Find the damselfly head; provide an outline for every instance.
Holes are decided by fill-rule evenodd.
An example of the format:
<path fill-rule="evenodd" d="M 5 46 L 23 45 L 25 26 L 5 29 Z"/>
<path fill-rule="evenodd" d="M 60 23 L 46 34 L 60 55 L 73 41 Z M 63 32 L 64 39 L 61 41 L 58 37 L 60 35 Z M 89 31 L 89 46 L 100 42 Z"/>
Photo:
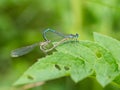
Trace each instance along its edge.
<path fill-rule="evenodd" d="M 70 35 L 65 37 L 67 38 L 78 38 L 79 36 L 79 34 L 75 33 L 77 34 L 68 34 Z"/>

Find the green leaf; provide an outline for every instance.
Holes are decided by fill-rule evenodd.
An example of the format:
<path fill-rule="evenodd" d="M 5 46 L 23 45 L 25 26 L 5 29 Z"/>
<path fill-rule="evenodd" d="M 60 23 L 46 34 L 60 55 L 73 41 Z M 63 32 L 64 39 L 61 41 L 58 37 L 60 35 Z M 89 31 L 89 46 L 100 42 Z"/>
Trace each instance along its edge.
<path fill-rule="evenodd" d="M 101 45 L 109 51 L 110 51 L 110 52 L 115 59 L 118 66 L 119 71 L 120 69 L 120 42 L 117 40 L 111 37 L 110 37 L 96 33 L 94 33 L 94 37 L 95 41 Z M 115 83 L 120 84 L 120 78 L 119 80 L 120 76 L 119 74 L 119 77 L 118 75 L 114 81 Z"/>
<path fill-rule="evenodd" d="M 120 73 L 116 58 L 114 56 L 108 49 L 104 48 L 101 44 L 88 41 L 69 41 L 71 42 L 66 42 L 60 45 L 56 48 L 57 50 L 57 52 L 53 53 L 53 54 L 41 59 L 32 66 L 17 80 L 14 85 L 18 85 L 30 83 L 46 81 L 62 77 L 66 76 L 70 76 L 75 82 L 77 82 L 95 73 L 96 73 L 96 78 L 98 81 L 103 87 L 112 82 Z M 103 38 L 102 35 L 101 38 Z"/>
<path fill-rule="evenodd" d="M 72 56 L 68 54 L 63 54 L 65 53 L 57 52 L 59 53 L 54 53 L 54 54 L 41 59 L 28 69 L 18 81 L 16 81 L 14 85 L 19 85 L 24 84 L 38 82 L 39 80 L 39 82 L 53 79 L 58 78 L 65 76 L 67 76 L 71 74 L 71 75 L 75 77 L 73 78 L 77 80 L 75 81 L 81 80 L 86 77 L 90 75 L 91 73 L 91 69 L 88 64 L 87 64 L 80 58 Z"/>
<path fill-rule="evenodd" d="M 74 41 L 70 41 L 72 42 L 67 42 L 64 44 L 63 44 L 56 48 L 58 52 L 63 52 L 61 53 L 69 54 L 75 57 L 81 58 L 83 61 L 85 65 L 84 65 L 83 69 L 79 69 L 79 67 L 81 67 L 79 63 L 76 62 L 74 65 L 75 66 L 72 71 L 73 71 L 71 74 L 72 79 L 76 82 L 77 82 L 83 79 L 83 78 L 82 74 L 86 76 L 83 77 L 87 77 L 89 74 L 90 76 L 93 71 L 94 64 L 96 61 L 96 56 L 94 54 L 89 48 L 82 45 L 78 42 Z M 86 74 L 83 73 L 87 72 L 86 73 Z"/>
<path fill-rule="evenodd" d="M 58 47 L 57 49 L 59 52 L 52 55 L 48 56 L 45 58 L 41 59 L 25 72 L 24 75 L 14 84 L 16 85 L 28 83 L 31 83 L 39 81 L 44 81 L 53 79 L 64 76 L 69 75 L 70 75 L 75 82 L 77 82 L 87 77 L 92 74 L 93 70 L 93 66 L 96 58 L 90 49 L 81 45 L 77 42 L 69 42 L 71 43 L 66 43 Z M 68 50 L 62 50 L 66 48 L 67 49 L 68 46 L 73 46 L 67 51 Z M 80 54 L 81 52 L 81 56 Z"/>
<path fill-rule="evenodd" d="M 118 67 L 118 63 L 117 65 L 116 60 L 109 51 L 103 48 L 103 47 L 96 43 L 86 41 L 86 42 L 84 41 L 82 42 L 81 43 L 81 44 L 86 46 L 88 47 L 93 51 L 97 58 L 97 62 L 95 64 L 95 69 L 94 67 L 96 74 L 96 78 L 100 84 L 104 87 L 105 86 L 111 82 L 120 74 L 119 72 L 120 72 Z"/>
<path fill-rule="evenodd" d="M 63 44 L 60 46 L 56 48 L 58 52 L 67 53 L 68 53 L 73 56 L 81 58 L 86 62 L 90 64 L 92 68 L 92 65 L 93 67 L 96 60 L 96 56 L 95 55 L 91 50 L 91 49 L 83 45 L 78 41 L 72 41 L 68 42 L 65 42 L 67 43 Z"/>
<path fill-rule="evenodd" d="M 120 68 L 120 42 L 117 40 L 111 37 L 110 37 L 96 33 L 94 33 L 94 37 L 95 41 L 105 48 L 109 51 L 110 51 L 113 56 L 116 60 Z"/>
<path fill-rule="evenodd" d="M 20 76 L 20 78 L 16 83 L 15 81 L 15 85 L 25 84 L 30 83 L 38 82 L 39 81 L 44 81 L 53 79 L 67 75 L 68 75 L 68 71 L 64 70 L 62 66 L 58 64 L 60 63 L 57 63 L 62 61 L 60 60 L 64 61 L 63 60 L 65 61 L 70 59 L 74 59 L 75 58 L 70 56 L 66 58 L 64 55 L 65 54 L 59 53 L 54 53 L 53 55 L 47 56 L 44 58 L 40 59 L 25 72 L 21 78 Z M 58 68 L 59 66 L 60 70 Z"/>

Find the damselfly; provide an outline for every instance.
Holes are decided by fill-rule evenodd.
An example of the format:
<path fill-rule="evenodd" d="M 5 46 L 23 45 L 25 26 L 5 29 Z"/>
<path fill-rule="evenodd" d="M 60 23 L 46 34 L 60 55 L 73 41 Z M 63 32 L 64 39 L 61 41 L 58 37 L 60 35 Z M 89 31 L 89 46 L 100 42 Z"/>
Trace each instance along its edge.
<path fill-rule="evenodd" d="M 68 34 L 66 35 L 56 31 L 52 29 L 48 29 L 50 28 L 46 29 L 43 33 L 43 37 L 45 41 L 50 40 L 48 39 L 46 34 L 49 32 L 51 32 L 63 38 L 72 39 L 77 39 L 79 36 L 80 35 L 76 33 L 75 35 L 73 34 Z"/>
<path fill-rule="evenodd" d="M 73 35 L 75 34 L 71 34 L 65 35 L 61 33 L 51 29 L 46 29 L 43 33 L 43 37 L 45 41 L 43 42 L 36 43 L 31 45 L 19 48 L 12 51 L 11 54 L 12 57 L 17 57 L 22 56 L 29 53 L 30 52 L 37 46 L 40 46 L 40 49 L 45 53 L 46 53 L 52 50 L 59 45 L 64 42 L 70 39 L 77 39 L 78 38 L 78 34 Z M 52 41 L 48 39 L 46 35 L 48 32 L 51 32 L 63 38 L 64 39 L 62 39 L 55 44 L 50 48 L 47 48 L 47 44 L 48 46 L 51 42 Z"/>

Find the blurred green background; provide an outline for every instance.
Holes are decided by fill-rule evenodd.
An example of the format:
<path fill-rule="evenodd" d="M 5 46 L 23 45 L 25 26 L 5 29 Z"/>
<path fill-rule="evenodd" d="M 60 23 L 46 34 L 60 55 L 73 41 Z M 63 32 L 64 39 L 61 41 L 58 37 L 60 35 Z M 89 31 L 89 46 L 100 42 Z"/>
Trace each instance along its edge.
<path fill-rule="evenodd" d="M 111 36 L 119 40 L 120 40 L 120 0 L 0 0 L 0 90 L 18 90 L 16 87 L 16 89 L 11 86 L 13 83 L 15 81 L 22 75 L 24 71 L 28 69 L 31 65 L 37 61 L 37 59 L 46 56 L 37 47 L 34 51 L 27 55 L 23 56 L 19 58 L 11 58 L 10 55 L 11 50 L 23 46 L 35 43 L 36 42 L 43 41 L 42 33 L 44 29 L 50 28 L 54 29 L 63 33 L 69 34 L 73 33 L 73 34 L 77 33 L 81 34 L 79 39 L 84 40 L 84 39 L 93 40 L 93 35 L 92 37 L 93 32 L 97 32 Z M 97 82 L 95 79 L 88 78 L 76 84 L 69 78 L 61 78 L 51 81 L 50 81 L 43 85 L 43 86 L 30 89 L 28 90 L 120 90 L 120 89 L 115 86 L 111 84 L 107 86 L 103 89 Z"/>

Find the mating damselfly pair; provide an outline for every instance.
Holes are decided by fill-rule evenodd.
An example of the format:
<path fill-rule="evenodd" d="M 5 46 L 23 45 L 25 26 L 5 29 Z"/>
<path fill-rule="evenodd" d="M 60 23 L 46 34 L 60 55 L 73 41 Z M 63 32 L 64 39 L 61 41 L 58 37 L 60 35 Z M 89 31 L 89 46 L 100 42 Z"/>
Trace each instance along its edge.
<path fill-rule="evenodd" d="M 52 50 L 59 45 L 64 42 L 71 39 L 77 39 L 79 35 L 77 33 L 75 34 L 71 34 L 65 35 L 61 33 L 51 29 L 46 29 L 43 33 L 43 37 L 45 41 L 37 43 L 27 46 L 16 49 L 11 52 L 11 56 L 13 57 L 17 57 L 22 56 L 32 51 L 36 46 L 40 46 L 40 49 L 45 53 L 46 53 Z M 50 48 L 47 48 L 47 44 L 48 45 L 53 41 L 48 39 L 50 38 L 47 37 L 47 33 L 49 33 L 50 32 L 60 37 L 62 37 L 62 39 L 55 44 Z"/>

